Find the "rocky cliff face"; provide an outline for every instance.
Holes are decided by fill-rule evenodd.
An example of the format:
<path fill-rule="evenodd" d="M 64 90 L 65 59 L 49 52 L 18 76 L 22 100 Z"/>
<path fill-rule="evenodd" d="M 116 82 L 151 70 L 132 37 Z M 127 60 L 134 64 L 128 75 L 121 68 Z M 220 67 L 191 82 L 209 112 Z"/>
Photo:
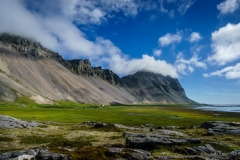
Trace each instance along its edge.
<path fill-rule="evenodd" d="M 53 52 L 50 50 L 42 46 L 40 43 L 30 39 L 24 38 L 20 36 L 17 36 L 5 33 L 1 33 L 3 34 L 0 34 L 0 41 L 7 47 L 11 50 L 14 50 L 24 55 L 25 56 L 31 56 L 37 59 L 46 58 L 52 58 L 56 59 L 60 61 L 63 61 L 63 58 L 57 53 Z"/>
<path fill-rule="evenodd" d="M 0 35 L 0 40 L 3 44 L 20 53 L 27 57 L 27 56 L 31 56 L 35 58 L 36 59 L 49 58 L 57 60 L 60 63 L 71 71 L 81 75 L 92 76 L 98 76 L 112 84 L 118 84 L 119 80 L 119 76 L 117 75 L 112 71 L 108 69 L 102 69 L 100 65 L 100 67 L 92 67 L 91 62 L 87 59 L 81 60 L 83 59 L 68 60 L 64 60 L 59 54 L 48 49 L 42 46 L 39 42 L 18 36 L 14 36 L 10 34 L 4 33 Z"/>
<path fill-rule="evenodd" d="M 111 70 L 100 67 L 92 67 L 91 62 L 87 59 L 64 60 L 60 55 L 44 47 L 39 43 L 29 39 L 4 33 L 0 35 L 0 88 L 2 88 L 0 92 L 0 100 L 10 96 L 10 100 L 14 101 L 16 96 L 11 89 L 12 89 L 18 93 L 28 96 L 35 100 L 41 101 L 62 100 L 68 100 L 89 103 L 172 103 L 193 103 L 186 95 L 183 88 L 180 84 L 177 79 L 174 79 L 169 76 L 165 76 L 149 72 L 141 71 L 131 75 L 121 78 Z"/>
<path fill-rule="evenodd" d="M 120 81 L 118 80 L 120 80 L 119 76 L 112 71 L 108 69 L 102 69 L 102 67 L 101 66 L 97 67 L 92 67 L 91 62 L 87 59 L 83 60 L 81 59 L 77 59 L 75 60 L 66 60 L 64 64 L 63 65 L 72 71 L 76 73 L 81 75 L 92 76 L 92 77 L 97 76 L 104 80 L 105 80 L 112 84 L 119 85 Z"/>
<path fill-rule="evenodd" d="M 135 74 L 126 76 L 121 78 L 121 84 L 132 94 L 136 96 L 139 101 L 148 102 L 153 102 L 170 103 L 174 101 L 176 103 L 184 103 L 182 102 L 190 103 L 194 103 L 192 100 L 188 99 L 183 88 L 180 84 L 178 80 L 170 77 L 171 76 L 164 76 L 160 74 L 156 74 L 151 72 L 144 71 L 140 71 L 136 73 Z"/>

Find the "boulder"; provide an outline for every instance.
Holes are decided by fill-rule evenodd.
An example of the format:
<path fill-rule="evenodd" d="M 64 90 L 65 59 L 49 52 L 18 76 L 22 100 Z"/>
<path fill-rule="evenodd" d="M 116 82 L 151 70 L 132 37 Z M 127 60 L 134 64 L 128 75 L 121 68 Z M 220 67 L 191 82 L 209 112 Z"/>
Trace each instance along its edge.
<path fill-rule="evenodd" d="M 187 152 L 192 155 L 196 155 L 207 154 L 214 153 L 215 151 L 213 147 L 209 144 L 207 144 L 203 146 L 199 146 L 192 148 L 187 148 Z"/>
<path fill-rule="evenodd" d="M 225 132 L 227 134 L 229 134 L 240 135 L 240 128 L 235 128 L 237 129 L 232 129 L 231 131 L 231 129 Z"/>
<path fill-rule="evenodd" d="M 50 152 L 49 150 L 39 150 L 38 154 L 36 156 L 36 160 L 72 160 L 72 159 L 69 155 L 65 155 L 63 154 Z"/>
<path fill-rule="evenodd" d="M 208 160 L 210 159 L 201 156 L 195 155 L 191 156 L 160 156 L 154 159 L 157 160 Z"/>
<path fill-rule="evenodd" d="M 89 126 L 94 126 L 98 123 L 94 121 L 86 121 L 82 123 Z"/>
<path fill-rule="evenodd" d="M 39 160 L 72 160 L 72 158 L 70 156 L 58 153 L 54 153 L 49 151 L 50 150 L 26 150 L 22 151 L 19 151 L 7 152 L 0 155 L 0 160 L 17 160 L 15 159 L 22 160 L 30 160 L 34 159 Z"/>
<path fill-rule="evenodd" d="M 149 131 L 149 128 L 143 127 L 145 128 L 135 127 L 131 127 L 119 124 L 113 124 L 116 128 L 129 130 L 134 131 Z"/>
<path fill-rule="evenodd" d="M 174 128 L 174 126 L 166 126 L 165 129 L 169 130 L 173 130 Z"/>
<path fill-rule="evenodd" d="M 237 127 L 237 123 L 231 122 L 232 123 L 227 122 L 213 121 L 209 121 L 207 122 L 206 122 L 202 124 L 201 124 L 200 128 L 204 128 L 209 130 L 208 131 L 207 135 L 216 135 L 231 134 L 240 135 L 240 127 Z"/>
<path fill-rule="evenodd" d="M 32 122 L 23 121 L 19 119 L 8 116 L 5 116 L 1 115 L 0 118 L 0 128 L 27 128 L 36 127 L 42 125 L 42 124 L 32 121 Z"/>
<path fill-rule="evenodd" d="M 97 122 L 94 126 L 94 128 L 102 128 L 106 126 L 107 124 L 101 122 Z"/>
<path fill-rule="evenodd" d="M 164 129 L 162 126 L 158 126 L 156 129 Z"/>
<path fill-rule="evenodd" d="M 240 159 L 240 147 L 238 150 L 232 151 L 233 152 L 229 153 L 228 158 L 232 160 L 236 160 Z"/>
<path fill-rule="evenodd" d="M 169 135 L 173 136 L 174 134 L 174 136 L 187 137 L 187 135 L 183 133 L 176 131 L 161 129 L 156 129 L 158 130 L 154 130 L 159 134 L 164 135 Z"/>
<path fill-rule="evenodd" d="M 228 156 L 224 153 L 220 151 L 216 150 L 209 144 L 206 144 L 202 146 L 199 146 L 191 148 L 187 148 L 187 152 L 191 155 L 202 155 L 210 157 L 221 158 L 227 157 Z"/>
<path fill-rule="evenodd" d="M 121 160 L 123 160 L 125 158 L 128 160 L 152 160 L 153 158 L 150 152 L 138 149 L 134 149 L 122 148 L 109 148 L 109 150 L 110 154 L 115 155 L 117 154 L 122 156 Z"/>
<path fill-rule="evenodd" d="M 176 129 L 185 130 L 187 129 L 185 126 L 181 126 Z"/>
<path fill-rule="evenodd" d="M 153 124 L 146 124 L 143 126 L 148 127 L 153 127 L 155 125 Z"/>
<path fill-rule="evenodd" d="M 194 125 L 193 125 L 189 128 L 191 129 L 195 129 L 198 128 Z"/>
<path fill-rule="evenodd" d="M 160 145 L 180 145 L 185 143 L 189 143 L 200 144 L 201 142 L 201 140 L 196 138 L 178 138 L 165 135 L 155 134 L 134 133 L 133 133 L 124 133 L 124 135 L 126 138 L 126 146 L 130 147 L 131 148 L 145 149 L 150 150 L 155 148 Z"/>

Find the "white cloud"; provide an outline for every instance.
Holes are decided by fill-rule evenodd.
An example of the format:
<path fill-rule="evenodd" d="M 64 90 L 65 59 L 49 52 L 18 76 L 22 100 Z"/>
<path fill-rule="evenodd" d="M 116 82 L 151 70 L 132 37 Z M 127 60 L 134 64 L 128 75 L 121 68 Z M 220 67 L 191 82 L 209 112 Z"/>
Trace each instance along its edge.
<path fill-rule="evenodd" d="M 63 0 L 43 0 L 39 2 L 29 0 L 25 0 L 31 7 L 33 7 L 34 11 L 39 11 L 48 16 L 55 16 L 59 14 L 64 17 L 72 20 L 78 23 L 79 24 L 88 24 L 99 25 L 103 22 L 107 21 L 107 18 L 113 18 L 115 15 L 115 13 L 122 13 L 116 15 L 121 16 L 133 16 L 137 15 L 138 11 L 139 5 L 132 0 L 121 0 L 117 1 L 113 0 L 74 0 L 69 1 Z"/>
<path fill-rule="evenodd" d="M 175 33 L 177 34 L 172 34 L 168 33 L 165 35 L 161 37 L 160 37 L 158 41 L 161 46 L 167 46 L 174 43 L 180 43 L 182 39 L 182 36 L 180 32 Z"/>
<path fill-rule="evenodd" d="M 174 18 L 174 12 L 175 14 L 174 10 L 168 10 L 164 8 L 163 4 L 163 0 L 160 0 L 160 10 L 162 13 L 166 13 L 167 14 L 171 17 Z"/>
<path fill-rule="evenodd" d="M 238 9 L 240 1 L 238 0 L 225 0 L 225 1 L 221 3 L 218 5 L 217 6 L 218 10 L 220 10 L 220 13 L 224 15 L 225 14 L 232 13 Z"/>
<path fill-rule="evenodd" d="M 189 38 L 189 41 L 192 43 L 197 42 L 203 38 L 201 36 L 200 33 L 196 32 L 192 32 Z"/>
<path fill-rule="evenodd" d="M 104 50 L 106 53 L 104 56 L 97 60 L 100 64 L 104 63 L 108 64 L 109 68 L 115 72 L 116 73 L 121 75 L 125 75 L 134 73 L 140 70 L 153 71 L 151 72 L 159 73 L 165 75 L 169 75 L 176 78 L 178 77 L 178 74 L 176 68 L 171 64 L 170 64 L 163 60 L 158 60 L 153 57 L 154 56 L 145 55 L 147 54 L 142 55 L 142 58 L 136 59 L 132 59 L 127 56 L 127 55 L 123 54 L 121 50 L 112 43 L 111 41 L 100 38 L 96 41 L 102 46 L 103 46 Z"/>
<path fill-rule="evenodd" d="M 194 72 L 195 69 L 193 68 L 198 68 L 207 69 L 207 65 L 203 62 L 200 62 L 199 59 L 200 59 L 196 53 L 194 53 L 194 55 L 188 60 L 184 59 L 184 57 L 182 53 L 180 52 L 177 56 L 177 58 L 175 62 L 175 66 L 178 72 L 179 73 L 183 75 L 186 75 L 190 73 Z"/>
<path fill-rule="evenodd" d="M 142 58 L 140 59 L 129 59 L 121 57 L 119 55 L 115 55 L 113 56 L 115 57 L 111 58 L 111 62 L 109 62 L 112 70 L 113 70 L 119 74 L 125 74 L 123 75 L 135 73 L 137 71 L 142 70 L 151 71 L 156 73 L 160 73 L 166 76 L 167 75 L 169 75 L 176 78 L 178 77 L 178 74 L 176 68 L 171 64 L 170 64 L 163 60 L 157 60 L 153 57 L 148 55 L 142 55 Z"/>
<path fill-rule="evenodd" d="M 156 56 L 160 56 L 162 54 L 162 50 L 160 49 L 154 49 L 153 51 L 153 55 Z"/>
<path fill-rule="evenodd" d="M 180 16 L 184 15 L 187 11 L 195 2 L 195 0 L 146 0 L 135 0 L 135 1 L 138 5 L 139 6 L 139 10 L 144 10 L 159 11 L 164 14 L 167 14 L 169 17 L 174 18 L 179 12 Z"/>
<path fill-rule="evenodd" d="M 184 15 L 189 8 L 194 4 L 195 0 L 179 0 L 181 1 L 177 1 L 179 2 L 179 6 L 178 11 L 181 15 Z"/>
<path fill-rule="evenodd" d="M 23 36 L 29 37 L 39 41 L 44 45 L 53 49 L 59 47 L 58 43 L 56 38 L 50 34 L 49 34 L 48 30 L 45 29 L 43 24 L 42 23 L 43 19 L 40 17 L 33 14 L 29 11 L 23 7 L 23 5 L 22 1 L 11 1 L 3 0 L 5 1 L 1 1 L 0 10 L 0 19 L 1 23 L 0 28 L 0 32 L 9 32 L 13 34 L 17 34 Z"/>
<path fill-rule="evenodd" d="M 236 24 L 230 24 L 230 23 L 216 31 L 212 33 L 212 44 L 211 46 L 213 50 L 213 54 L 209 56 L 207 60 L 211 63 L 217 64 L 220 65 L 224 65 L 230 62 L 236 61 L 236 60 L 240 59 L 240 23 Z"/>
<path fill-rule="evenodd" d="M 117 0 L 119 1 L 113 0 L 101 0 L 102 7 L 106 10 L 111 12 L 113 11 L 118 12 L 123 11 L 126 17 L 127 16 L 133 16 L 137 15 L 139 6 L 134 0 Z M 98 2 L 99 2 L 99 0 L 95 0 Z"/>
<path fill-rule="evenodd" d="M 102 11 L 96 8 L 92 10 L 88 9 L 89 8 L 80 7 L 78 10 L 78 14 L 82 16 L 78 16 L 77 21 L 79 22 L 77 23 L 86 24 L 90 23 L 95 24 L 101 24 L 101 21 L 105 20 L 104 19 L 104 15 L 106 14 Z"/>
<path fill-rule="evenodd" d="M 238 63 L 234 66 L 230 66 L 222 69 L 223 70 L 218 70 L 209 74 L 203 74 L 204 77 L 218 76 L 222 77 L 223 76 L 228 79 L 240 79 L 240 63 Z"/>
<path fill-rule="evenodd" d="M 56 52 L 59 52 L 63 57 L 74 58 L 88 58 L 100 65 L 104 65 L 111 68 L 115 72 L 122 75 L 131 74 L 139 70 L 146 70 L 151 71 L 165 75 L 169 75 L 173 77 L 178 77 L 177 72 L 173 65 L 170 64 L 163 60 L 157 60 L 153 57 L 147 55 L 143 55 L 142 58 L 136 59 L 131 59 L 125 54 L 109 40 L 100 37 L 96 37 L 95 41 L 88 40 L 86 36 L 75 24 L 75 22 L 83 24 L 99 24 L 106 20 L 112 12 L 117 12 L 121 13 L 124 12 L 124 16 L 133 16 L 138 13 L 132 0 L 114 1 L 95 1 L 79 0 L 67 1 L 63 0 L 55 1 L 50 1 L 46 0 L 40 1 L 16 1 L 2 0 L 0 7 L 0 32 L 7 32 L 31 38 L 37 40 L 44 46 Z M 31 3 L 30 8 L 25 5 Z M 101 2 L 102 7 L 97 4 Z M 83 19 L 79 20 L 81 16 Z"/>

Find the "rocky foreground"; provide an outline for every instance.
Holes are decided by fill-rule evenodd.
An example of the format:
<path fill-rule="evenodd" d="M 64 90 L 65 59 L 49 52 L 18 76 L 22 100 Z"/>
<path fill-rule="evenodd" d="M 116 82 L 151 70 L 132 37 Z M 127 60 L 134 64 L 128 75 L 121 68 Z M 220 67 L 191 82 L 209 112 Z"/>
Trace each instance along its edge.
<path fill-rule="evenodd" d="M 2 128 L 0 135 L 2 148 L 0 147 L 2 153 L 0 156 L 0 160 L 12 160 L 16 159 L 21 160 L 47 160 L 98 159 L 135 160 L 155 160 L 178 159 L 197 159 L 201 160 L 216 159 L 223 160 L 240 159 L 240 149 L 235 148 L 240 146 L 240 144 L 236 142 L 237 145 L 231 146 L 227 142 L 236 140 L 239 141 L 240 129 L 240 123 L 211 121 L 203 123 L 202 125 L 198 127 L 192 126 L 190 130 L 183 127 L 174 126 L 156 127 L 152 124 L 146 124 L 139 127 L 130 127 L 118 124 L 107 124 L 99 122 L 87 121 L 82 124 L 74 125 L 67 124 L 67 127 L 62 124 L 53 125 L 53 122 L 43 125 L 36 122 L 27 122 L 7 116 L 0 116 L 0 128 Z M 60 137 L 48 141 L 43 141 L 56 134 L 56 133 L 61 134 L 63 140 L 59 141 Z M 86 143 L 86 139 L 73 143 L 75 138 L 88 137 L 88 139 L 95 139 L 88 143 Z M 6 146 L 5 150 L 14 150 L 14 147 L 6 149 L 8 145 L 14 145 L 18 146 L 17 151 L 12 151 L 4 152 L 4 145 Z M 5 136 L 5 140 L 14 136 L 21 139 L 12 139 L 13 142 L 4 142 L 4 134 Z M 199 134 L 191 134 L 190 131 L 191 131 Z M 42 140 L 38 138 L 42 136 Z"/>
<path fill-rule="evenodd" d="M 23 121 L 19 119 L 8 116 L 0 116 L 0 128 L 27 128 L 36 127 L 42 125 L 42 124 L 35 122 L 29 122 Z"/>

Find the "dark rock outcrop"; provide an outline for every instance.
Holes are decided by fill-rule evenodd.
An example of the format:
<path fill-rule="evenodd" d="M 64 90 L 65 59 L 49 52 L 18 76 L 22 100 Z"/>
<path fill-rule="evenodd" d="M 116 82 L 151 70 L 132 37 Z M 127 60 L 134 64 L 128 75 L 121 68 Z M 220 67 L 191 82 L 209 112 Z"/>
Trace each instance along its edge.
<path fill-rule="evenodd" d="M 106 81 L 112 84 L 116 85 L 120 85 L 120 80 L 119 76 L 112 71 L 108 69 L 102 69 L 102 67 L 101 66 L 97 67 L 92 67 L 91 63 L 89 59 L 83 59 L 85 60 L 80 59 L 76 59 L 74 60 L 66 60 L 63 64 L 65 67 L 74 72 L 81 75 L 92 76 L 92 77 L 97 76 Z"/>
<path fill-rule="evenodd" d="M 150 150 L 155 148 L 160 145 L 180 145 L 186 143 L 200 144 L 201 142 L 201 140 L 196 138 L 180 138 L 172 137 L 167 135 L 153 134 L 147 134 L 135 133 L 131 133 L 129 134 L 125 134 L 126 138 L 126 145 L 131 148 L 134 148 Z"/>
<path fill-rule="evenodd" d="M 94 76 L 94 71 L 91 65 L 91 62 L 87 59 L 84 60 L 80 59 L 77 59 L 73 60 L 67 60 L 65 66 L 72 71 L 77 73 L 80 74 L 90 76 Z"/>
<path fill-rule="evenodd" d="M 4 33 L 0 34 L 0 41 L 7 46 L 12 48 L 14 50 L 26 56 L 26 57 L 31 56 L 35 58 L 36 59 L 48 58 L 52 58 L 57 60 L 61 62 L 64 62 L 64 59 L 59 54 L 52 51 L 44 47 L 38 42 L 34 40 L 30 39 L 15 35 L 12 35 L 7 33 Z M 42 51 L 46 52 L 43 55 Z"/>
<path fill-rule="evenodd" d="M 208 129 L 208 133 L 206 134 L 211 135 L 218 135 L 229 134 L 240 135 L 240 127 L 236 127 L 239 125 L 237 123 L 231 122 L 212 121 L 207 121 L 209 122 L 203 122 L 205 123 L 201 124 L 200 128 L 203 128 Z"/>
<path fill-rule="evenodd" d="M 102 128 L 106 126 L 107 124 L 100 122 L 99 122 L 95 124 L 94 127 L 95 128 Z"/>
<path fill-rule="evenodd" d="M 187 148 L 187 152 L 191 155 L 203 155 L 213 157 L 215 158 L 219 157 L 223 158 L 221 157 L 225 157 L 228 156 L 224 153 L 220 151 L 216 150 L 209 144 L 205 144 L 204 146 L 199 146 L 191 148 Z"/>
<path fill-rule="evenodd" d="M 177 79 L 172 78 L 169 76 L 162 76 L 164 75 L 145 71 L 139 71 L 135 73 L 136 74 L 126 76 L 121 78 L 121 84 L 141 102 L 151 102 L 172 103 L 195 103 L 195 102 L 187 98 L 187 97 L 183 88 L 180 84 Z"/>
<path fill-rule="evenodd" d="M 155 159 L 156 160 L 209 160 L 209 158 L 204 157 L 196 155 L 192 155 L 194 156 L 160 156 Z"/>
<path fill-rule="evenodd" d="M 240 158 L 240 147 L 238 150 L 232 151 L 232 152 L 228 154 L 228 158 L 232 160 L 239 160 Z"/>
<path fill-rule="evenodd" d="M 136 149 L 120 148 L 109 148 L 109 150 L 110 154 L 114 155 L 118 155 L 117 154 L 122 156 L 122 158 L 118 159 L 120 160 L 120 159 L 125 160 L 123 159 L 130 160 L 153 160 L 153 158 L 150 152 L 142 150 Z"/>
<path fill-rule="evenodd" d="M 33 159 L 40 160 L 72 160 L 72 158 L 70 156 L 58 153 L 54 153 L 49 151 L 50 150 L 23 150 L 25 151 L 8 152 L 4 153 L 0 155 L 0 160 L 13 160 L 17 159 L 22 160 L 29 160 Z"/>
<path fill-rule="evenodd" d="M 94 126 L 98 123 L 94 121 L 86 121 L 82 123 L 88 126 Z"/>

